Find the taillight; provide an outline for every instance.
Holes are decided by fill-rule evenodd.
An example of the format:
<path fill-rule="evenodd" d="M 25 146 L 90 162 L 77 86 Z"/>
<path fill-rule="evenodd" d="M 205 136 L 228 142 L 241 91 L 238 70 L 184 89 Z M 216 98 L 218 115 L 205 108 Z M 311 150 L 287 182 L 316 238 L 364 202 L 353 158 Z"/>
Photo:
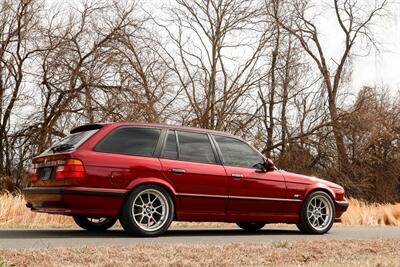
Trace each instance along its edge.
<path fill-rule="evenodd" d="M 57 163 L 55 177 L 56 179 L 71 178 L 84 178 L 85 176 L 85 172 L 84 168 L 83 163 L 81 160 L 73 159 L 69 159 L 65 161 L 58 161 Z"/>
<path fill-rule="evenodd" d="M 30 175 L 31 181 L 36 181 L 38 178 L 37 169 L 36 169 L 34 164 L 33 163 L 30 169 Z"/>

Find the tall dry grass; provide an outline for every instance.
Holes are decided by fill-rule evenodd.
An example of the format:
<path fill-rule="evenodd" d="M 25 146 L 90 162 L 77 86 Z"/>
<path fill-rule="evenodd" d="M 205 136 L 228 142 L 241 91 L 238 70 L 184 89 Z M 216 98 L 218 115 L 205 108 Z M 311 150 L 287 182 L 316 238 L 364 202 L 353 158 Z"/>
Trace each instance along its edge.
<path fill-rule="evenodd" d="M 21 195 L 13 195 L 9 193 L 0 195 L 0 227 L 26 227 L 30 228 L 45 227 L 74 227 L 75 225 L 71 217 L 65 216 L 54 215 L 32 212 L 25 206 L 25 201 Z M 364 225 L 368 226 L 389 225 L 400 226 L 400 204 L 370 204 L 354 199 L 349 199 L 350 205 L 348 211 L 342 215 L 342 224 L 348 226 L 353 226 Z M 189 228 L 193 227 L 197 228 L 210 227 L 229 227 L 229 224 L 221 223 L 193 223 L 177 222 L 172 226 L 177 227 Z"/>
<path fill-rule="evenodd" d="M 0 195 L 0 227 L 26 227 L 30 228 L 43 227 L 72 227 L 75 225 L 72 219 L 68 216 L 52 215 L 41 213 L 31 212 L 25 205 L 26 203 L 22 195 L 13 195 L 9 193 L 4 194 Z"/>
<path fill-rule="evenodd" d="M 383 225 L 400 226 L 400 203 L 394 204 L 369 204 L 365 202 L 354 199 L 349 200 L 350 205 L 348 209 L 342 216 L 342 224 L 351 226 L 362 225 L 374 226 Z"/>

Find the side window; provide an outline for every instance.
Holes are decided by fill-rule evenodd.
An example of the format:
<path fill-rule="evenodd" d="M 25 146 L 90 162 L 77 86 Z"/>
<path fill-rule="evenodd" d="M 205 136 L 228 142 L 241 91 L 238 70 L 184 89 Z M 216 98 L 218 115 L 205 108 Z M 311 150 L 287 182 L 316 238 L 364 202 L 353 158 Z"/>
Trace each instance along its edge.
<path fill-rule="evenodd" d="M 122 127 L 114 130 L 95 146 L 95 151 L 111 153 L 132 155 L 145 156 L 152 156 L 156 147 L 161 131 L 160 129 L 151 128 L 129 127 Z"/>
<path fill-rule="evenodd" d="M 163 158 L 172 159 L 178 159 L 178 151 L 176 139 L 176 135 L 174 130 L 169 130 L 167 138 L 163 151 L 162 156 Z"/>
<path fill-rule="evenodd" d="M 206 163 L 216 163 L 216 159 L 209 139 L 207 134 L 186 132 L 182 132 L 178 131 L 179 153 L 179 159 L 186 161 Z"/>
<path fill-rule="evenodd" d="M 245 167 L 252 168 L 255 164 L 259 163 L 263 163 L 263 158 L 246 143 L 236 139 L 223 136 L 213 136 L 218 145 L 221 151 L 223 160 L 224 161 L 224 165 L 233 166 Z"/>

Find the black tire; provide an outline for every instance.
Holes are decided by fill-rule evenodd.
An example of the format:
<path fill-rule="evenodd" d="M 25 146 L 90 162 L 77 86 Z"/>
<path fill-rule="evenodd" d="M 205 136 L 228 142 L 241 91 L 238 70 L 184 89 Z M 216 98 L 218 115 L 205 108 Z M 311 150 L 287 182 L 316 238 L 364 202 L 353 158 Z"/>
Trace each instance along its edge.
<path fill-rule="evenodd" d="M 160 186 L 151 184 L 145 184 L 147 185 L 142 185 L 134 189 L 126 199 L 120 214 L 120 222 L 125 231 L 132 235 L 138 236 L 149 237 L 159 236 L 160 235 L 167 231 L 174 217 L 174 203 L 169 193 L 165 189 Z M 155 197 L 160 197 L 151 203 L 151 195 L 150 200 L 146 199 L 146 195 L 149 191 Z M 149 227 L 148 223 L 147 227 L 141 224 L 142 219 L 145 225 L 147 222 L 153 223 L 150 218 L 154 221 L 154 225 Z M 138 204 L 142 203 L 142 208 Z M 155 206 L 159 206 L 160 208 L 155 208 Z M 134 218 L 134 209 L 136 213 Z M 161 207 L 160 204 L 165 204 Z M 146 209 L 150 208 L 149 211 Z M 138 200 L 142 197 L 140 201 Z M 149 228 L 153 227 L 153 229 Z"/>
<path fill-rule="evenodd" d="M 78 215 L 74 216 L 73 217 L 73 218 L 76 224 L 82 228 L 87 230 L 90 231 L 104 231 L 110 228 L 114 225 L 117 220 L 117 218 L 107 217 L 95 218 Z"/>
<path fill-rule="evenodd" d="M 330 230 L 333 225 L 335 217 L 335 207 L 332 198 L 326 193 L 322 191 L 315 191 L 307 196 L 301 208 L 300 213 L 300 217 L 299 221 L 296 225 L 301 232 L 305 234 L 324 234 Z M 320 227 L 314 225 L 310 222 L 311 218 L 310 219 L 308 217 L 308 208 L 311 201 L 314 201 L 314 199 L 318 199 L 324 203 L 324 205 L 327 205 L 325 213 L 327 214 L 330 213 L 326 220 L 322 218 L 321 219 L 323 222 Z M 318 220 L 318 225 L 320 220 L 315 218 L 314 216 L 312 219 Z"/>
<path fill-rule="evenodd" d="M 246 231 L 253 232 L 257 231 L 264 227 L 266 223 L 260 222 L 237 222 L 236 224 L 241 228 Z"/>

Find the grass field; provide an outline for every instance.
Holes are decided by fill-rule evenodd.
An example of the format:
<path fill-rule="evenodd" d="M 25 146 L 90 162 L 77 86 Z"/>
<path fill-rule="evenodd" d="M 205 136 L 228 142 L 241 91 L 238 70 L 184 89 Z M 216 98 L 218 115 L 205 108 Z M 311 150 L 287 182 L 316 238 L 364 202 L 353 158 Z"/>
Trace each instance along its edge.
<path fill-rule="evenodd" d="M 33 228 L 54 227 L 75 227 L 73 220 L 67 216 L 50 215 L 46 214 L 31 212 L 25 205 L 25 201 L 21 195 L 16 195 L 6 194 L 0 195 L 0 227 L 8 227 L 12 228 L 19 227 Z M 368 226 L 389 225 L 400 226 L 400 204 L 370 204 L 354 199 L 349 199 L 350 206 L 347 212 L 342 215 L 342 225 L 349 226 L 356 226 L 363 225 Z M 197 223 L 175 222 L 173 226 L 176 227 L 225 227 L 231 225 L 224 223 Z"/>
<path fill-rule="evenodd" d="M 0 267 L 11 266 L 300 266 L 304 265 L 311 266 L 400 266 L 400 253 L 398 246 L 400 239 L 384 239 L 386 240 L 344 241 L 329 241 L 325 240 L 315 241 L 284 241 L 268 244 L 246 244 L 242 243 L 222 245 L 147 245 L 73 248 L 69 249 L 11 250 L 0 250 Z"/>

